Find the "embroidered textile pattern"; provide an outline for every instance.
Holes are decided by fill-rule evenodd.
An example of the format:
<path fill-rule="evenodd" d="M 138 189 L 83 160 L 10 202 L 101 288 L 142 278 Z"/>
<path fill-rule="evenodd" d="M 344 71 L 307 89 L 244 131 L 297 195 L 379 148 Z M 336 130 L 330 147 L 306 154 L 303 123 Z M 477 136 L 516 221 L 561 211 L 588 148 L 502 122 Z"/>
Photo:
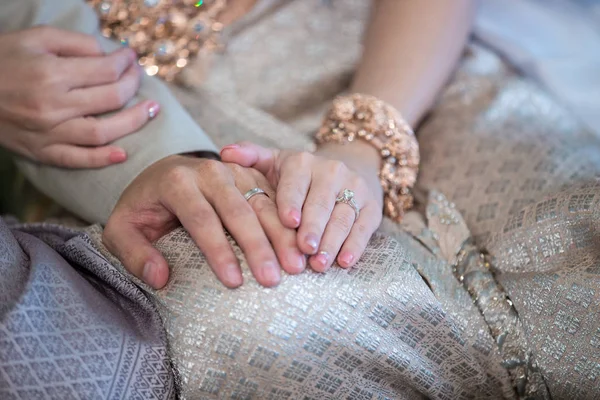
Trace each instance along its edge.
<path fill-rule="evenodd" d="M 503 365 L 510 373 L 518 395 L 522 398 L 531 399 L 549 399 L 549 393 L 526 341 L 526 334 L 511 301 L 496 280 L 493 272 L 494 268 L 488 257 L 475 246 L 462 218 L 455 208 L 441 193 L 431 191 L 426 209 L 426 215 L 429 228 L 436 239 L 452 237 L 458 239 L 455 243 L 454 250 L 440 248 L 438 254 L 447 255 L 448 262 L 452 265 L 456 279 L 461 282 L 470 295 L 489 326 L 492 335 L 503 358 Z M 462 234 L 447 231 L 449 225 L 463 230 Z M 460 250 L 456 251 L 458 245 Z"/>

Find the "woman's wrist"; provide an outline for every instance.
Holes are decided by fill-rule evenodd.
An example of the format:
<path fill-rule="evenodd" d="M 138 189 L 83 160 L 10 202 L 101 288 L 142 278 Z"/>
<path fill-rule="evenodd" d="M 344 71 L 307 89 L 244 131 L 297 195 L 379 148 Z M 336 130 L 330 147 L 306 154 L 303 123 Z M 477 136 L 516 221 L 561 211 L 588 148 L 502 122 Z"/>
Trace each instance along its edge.
<path fill-rule="evenodd" d="M 399 223 L 406 209 L 412 208 L 413 200 L 411 190 L 415 183 L 419 164 L 419 146 L 412 129 L 398 112 L 391 105 L 373 96 L 356 93 L 336 98 L 316 136 L 317 143 L 322 146 L 338 145 L 334 147 L 321 147 L 320 153 L 333 153 L 338 159 L 343 156 L 342 161 L 352 164 L 356 162 L 365 166 L 367 171 L 371 168 L 377 170 L 381 186 L 385 194 L 384 209 L 387 216 Z M 349 160 L 344 159 L 350 155 L 354 156 Z"/>

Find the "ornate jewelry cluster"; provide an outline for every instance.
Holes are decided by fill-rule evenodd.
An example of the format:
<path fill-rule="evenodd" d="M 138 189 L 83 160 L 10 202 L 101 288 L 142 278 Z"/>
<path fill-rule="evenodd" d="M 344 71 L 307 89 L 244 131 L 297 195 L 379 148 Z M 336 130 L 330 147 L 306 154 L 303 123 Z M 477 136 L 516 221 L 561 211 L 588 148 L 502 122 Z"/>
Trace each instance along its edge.
<path fill-rule="evenodd" d="M 418 142 L 411 128 L 393 107 L 375 97 L 361 94 L 354 94 L 346 96 L 341 96 L 335 99 L 321 127 L 316 136 L 317 143 L 335 142 L 339 143 L 352 142 L 358 139 L 367 141 L 375 147 L 380 152 L 383 162 L 379 175 L 381 184 L 385 193 L 384 202 L 384 214 L 395 221 L 400 222 L 406 210 L 412 207 L 413 201 L 411 190 L 416 181 L 420 159 Z"/>
<path fill-rule="evenodd" d="M 201 51 L 212 51 L 219 46 L 218 37 L 223 28 L 222 24 L 217 22 L 217 18 L 227 5 L 227 0 L 88 0 L 87 2 L 96 10 L 101 22 L 102 34 L 106 37 L 119 39 L 122 44 L 130 47 L 136 51 L 139 57 L 139 63 L 150 77 L 156 75 L 168 81 L 173 80 L 189 61 Z"/>

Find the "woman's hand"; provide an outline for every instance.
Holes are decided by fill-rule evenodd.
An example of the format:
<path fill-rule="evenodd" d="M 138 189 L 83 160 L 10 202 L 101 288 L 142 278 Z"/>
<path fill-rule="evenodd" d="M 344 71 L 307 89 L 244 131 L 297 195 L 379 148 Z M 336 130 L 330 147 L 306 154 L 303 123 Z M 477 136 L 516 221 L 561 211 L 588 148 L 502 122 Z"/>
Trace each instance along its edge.
<path fill-rule="evenodd" d="M 378 178 L 378 173 L 380 158 L 375 149 L 367 144 L 355 143 L 347 146 L 330 145 L 313 154 L 306 152 L 270 149 L 249 143 L 225 146 L 221 151 L 222 161 L 238 163 L 243 166 L 255 168 L 266 176 L 277 191 L 276 201 L 281 221 L 289 228 L 298 228 L 297 238 L 299 248 L 306 254 L 311 255 L 309 262 L 313 269 L 320 272 L 327 270 L 337 258 L 338 264 L 343 267 L 353 266 L 363 253 L 371 236 L 381 223 L 383 195 Z M 346 188 L 356 193 L 354 199 L 360 211 L 357 219 L 353 206 L 335 201 Z"/>
<path fill-rule="evenodd" d="M 123 193 L 105 227 L 103 239 L 106 246 L 124 265 L 133 274 L 155 288 L 162 288 L 167 282 L 169 270 L 166 260 L 151 244 L 180 225 L 186 229 L 204 255 L 219 280 L 230 288 L 239 287 L 243 282 L 239 263 L 225 235 L 224 227 L 237 242 L 244 253 L 250 268 L 259 283 L 269 287 L 278 284 L 280 277 L 280 267 L 290 274 L 301 273 L 305 267 L 305 257 L 296 247 L 296 234 L 294 230 L 283 226 L 279 219 L 274 201 L 274 193 L 266 178 L 256 170 L 233 164 L 225 164 L 215 160 L 183 156 L 170 156 L 155 163 L 139 175 Z M 255 195 L 246 201 L 243 194 L 256 187 L 263 189 L 267 194 Z"/>
<path fill-rule="evenodd" d="M 30 29 L 0 35 L 0 141 L 0 145 L 35 161 L 71 168 L 87 168 L 100 167 L 124 161 L 127 155 L 123 149 L 107 144 L 121 137 L 136 131 L 158 113 L 159 105 L 152 101 L 146 101 L 106 118 L 95 118 L 94 115 L 121 109 L 136 93 L 140 84 L 141 72 L 136 62 L 136 55 L 132 50 L 123 48 L 110 54 L 105 54 L 93 36 L 47 27 L 37 27 Z"/>

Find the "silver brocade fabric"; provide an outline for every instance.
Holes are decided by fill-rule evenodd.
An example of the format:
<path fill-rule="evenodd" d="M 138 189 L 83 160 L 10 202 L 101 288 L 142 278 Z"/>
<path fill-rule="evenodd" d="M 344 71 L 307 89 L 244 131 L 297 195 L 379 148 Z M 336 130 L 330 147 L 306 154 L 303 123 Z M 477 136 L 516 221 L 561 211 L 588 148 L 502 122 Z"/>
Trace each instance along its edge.
<path fill-rule="evenodd" d="M 566 399 L 600 398 L 600 240 L 596 232 L 600 222 L 600 186 L 593 180 L 600 170 L 600 140 L 584 130 L 572 116 L 535 85 L 519 77 L 494 54 L 473 43 L 456 74 L 418 134 L 423 158 L 418 187 L 422 193 L 436 188 L 455 204 L 453 213 L 436 212 L 435 201 L 429 204 L 427 217 L 410 213 L 403 228 L 386 221 L 356 268 L 349 271 L 335 269 L 323 275 L 310 272 L 285 279 L 277 289 L 261 289 L 245 269 L 245 286 L 232 292 L 219 284 L 187 234 L 179 229 L 156 243 L 172 265 L 172 277 L 166 289 L 147 293 L 157 302 L 170 338 L 171 356 L 179 374 L 181 395 L 185 399 L 416 399 L 509 398 L 524 397 Z M 368 11 L 368 2 L 356 0 L 273 1 L 267 1 L 231 29 L 227 51 L 215 60 L 209 79 L 197 86 L 194 69 L 187 71 L 188 91 L 174 89 L 179 98 L 219 146 L 243 139 L 267 145 L 312 149 L 310 134 L 317 129 L 323 111 L 333 96 L 344 90 L 360 55 L 360 40 Z M 462 245 L 468 237 L 480 249 L 488 250 L 490 264 L 461 264 L 460 252 L 477 252 Z M 99 228 L 88 230 L 99 244 Z M 461 280 L 459 271 L 472 274 Z"/>

